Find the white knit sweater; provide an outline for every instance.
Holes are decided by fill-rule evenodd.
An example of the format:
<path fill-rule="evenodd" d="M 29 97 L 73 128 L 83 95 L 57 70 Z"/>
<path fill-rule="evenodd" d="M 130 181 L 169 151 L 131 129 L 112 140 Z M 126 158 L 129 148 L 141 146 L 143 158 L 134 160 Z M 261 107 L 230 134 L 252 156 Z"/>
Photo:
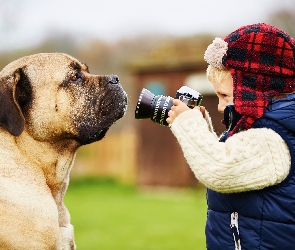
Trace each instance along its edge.
<path fill-rule="evenodd" d="M 270 129 L 264 128 L 260 128 L 250 129 L 246 131 L 240 132 L 230 137 L 224 142 L 218 142 L 219 139 L 214 132 L 210 116 L 207 112 L 205 120 L 200 111 L 193 109 L 182 113 L 176 118 L 172 124 L 171 129 L 178 141 L 182 149 L 186 159 L 197 179 L 207 187 L 213 190 L 224 193 L 230 193 L 261 189 L 265 187 L 277 184 L 284 180 L 290 171 L 291 159 L 288 147 L 283 139 L 277 133 Z"/>

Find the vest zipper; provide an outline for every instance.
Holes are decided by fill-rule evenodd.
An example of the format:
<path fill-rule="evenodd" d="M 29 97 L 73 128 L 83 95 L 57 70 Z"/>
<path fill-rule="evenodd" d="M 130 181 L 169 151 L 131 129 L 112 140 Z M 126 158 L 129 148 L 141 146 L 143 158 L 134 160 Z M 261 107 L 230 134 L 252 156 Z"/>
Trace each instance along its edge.
<path fill-rule="evenodd" d="M 235 244 L 235 250 L 241 250 L 240 238 L 239 234 L 238 223 L 238 214 L 237 212 L 233 212 L 232 214 L 231 212 L 231 222 L 230 226 L 232 230 L 232 232 Z"/>

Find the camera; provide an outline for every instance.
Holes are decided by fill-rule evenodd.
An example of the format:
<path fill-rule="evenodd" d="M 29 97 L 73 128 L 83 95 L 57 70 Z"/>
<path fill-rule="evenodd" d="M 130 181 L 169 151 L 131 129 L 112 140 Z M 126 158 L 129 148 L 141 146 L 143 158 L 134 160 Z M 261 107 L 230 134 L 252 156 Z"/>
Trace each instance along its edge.
<path fill-rule="evenodd" d="M 159 124 L 163 126 L 169 126 L 166 120 L 168 117 L 168 113 L 173 105 L 173 98 L 169 96 L 155 95 L 148 90 L 143 88 L 140 94 L 135 111 L 135 119 L 146 119 L 150 118 L 154 122 Z M 186 86 L 182 86 L 176 93 L 175 99 L 178 99 L 185 103 L 188 107 L 193 108 L 200 105 L 203 97 L 200 93 Z"/>

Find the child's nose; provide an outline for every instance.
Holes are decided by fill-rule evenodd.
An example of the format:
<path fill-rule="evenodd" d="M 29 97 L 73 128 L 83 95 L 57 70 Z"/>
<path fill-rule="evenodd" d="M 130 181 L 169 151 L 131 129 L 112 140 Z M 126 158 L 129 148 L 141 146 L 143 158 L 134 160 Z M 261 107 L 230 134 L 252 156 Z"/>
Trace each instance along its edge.
<path fill-rule="evenodd" d="M 218 112 L 223 113 L 226 106 L 224 103 L 219 101 L 218 106 Z"/>

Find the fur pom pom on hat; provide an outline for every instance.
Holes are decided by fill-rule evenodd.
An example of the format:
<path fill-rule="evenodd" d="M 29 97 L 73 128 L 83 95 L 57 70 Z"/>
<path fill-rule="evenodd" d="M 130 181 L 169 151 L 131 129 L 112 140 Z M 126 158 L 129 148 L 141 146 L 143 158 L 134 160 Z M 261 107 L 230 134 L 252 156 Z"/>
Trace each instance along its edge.
<path fill-rule="evenodd" d="M 286 32 L 268 24 L 262 23 L 244 26 L 226 36 L 225 39 L 216 38 L 211 45 L 209 45 L 205 53 L 204 59 L 211 65 L 219 69 L 226 69 L 230 70 L 233 80 L 234 102 L 236 111 L 243 115 L 234 129 L 233 133 L 240 129 L 246 129 L 250 128 L 257 118 L 261 117 L 272 98 L 281 93 L 290 93 L 295 91 L 295 41 Z"/>
<path fill-rule="evenodd" d="M 212 43 L 213 44 L 210 44 L 205 52 L 204 57 L 205 61 L 207 62 L 214 67 L 221 70 L 221 69 L 225 69 L 225 67 L 222 63 L 222 59 L 226 53 L 228 48 L 228 43 L 223 40 L 224 39 L 219 38 L 215 38 Z"/>

